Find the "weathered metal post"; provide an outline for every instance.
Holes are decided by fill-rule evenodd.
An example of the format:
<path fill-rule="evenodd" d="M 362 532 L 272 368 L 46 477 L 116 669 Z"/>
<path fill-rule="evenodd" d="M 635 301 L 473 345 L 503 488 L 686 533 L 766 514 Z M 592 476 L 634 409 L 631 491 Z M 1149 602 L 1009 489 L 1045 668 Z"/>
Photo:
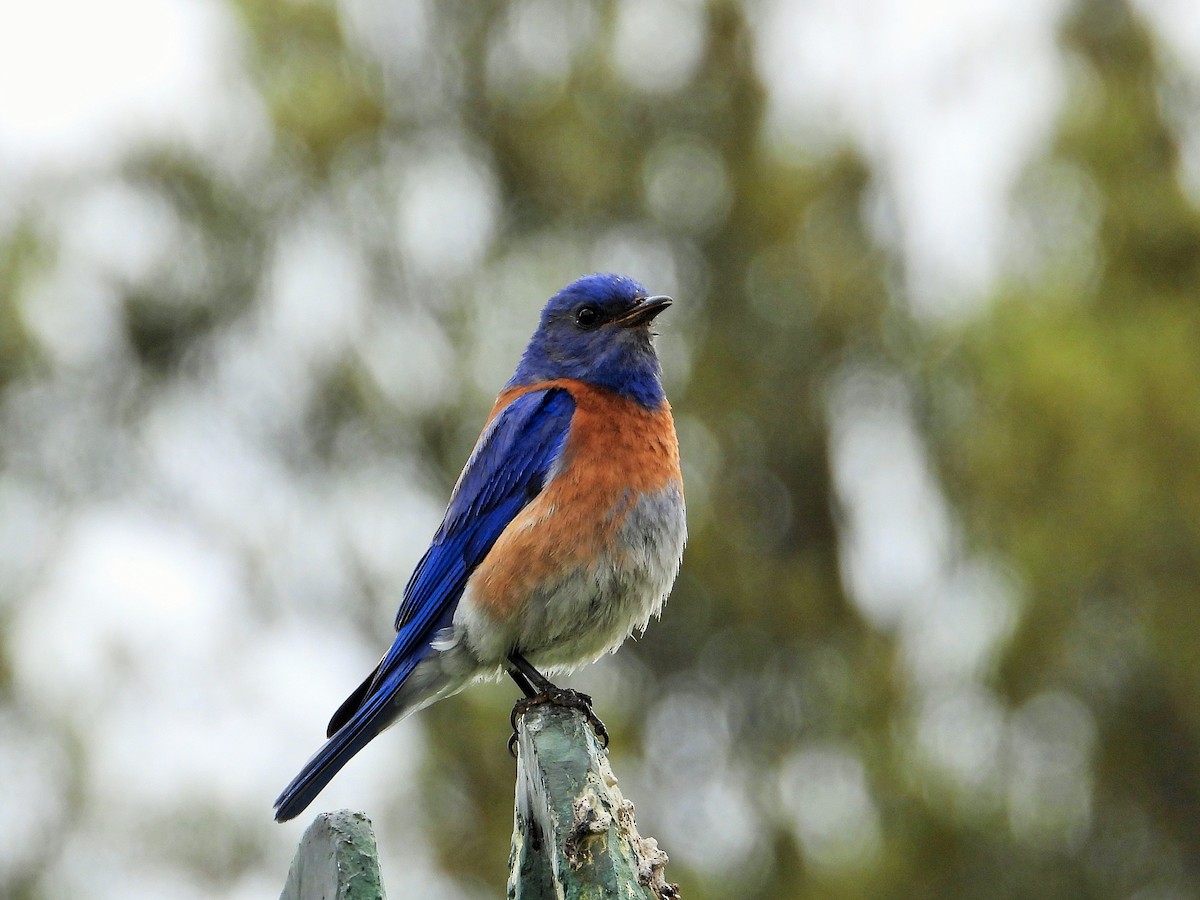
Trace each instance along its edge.
<path fill-rule="evenodd" d="M 680 900 L 678 887 L 665 881 L 664 869 L 669 859 L 654 839 L 642 837 L 637 831 L 633 804 L 622 796 L 607 758 L 583 712 L 574 709 L 542 703 L 517 716 L 518 752 L 514 832 L 510 853 L 509 900 L 599 900 L 606 897 L 627 900 Z M 375 840 L 369 819 L 362 813 L 344 810 L 319 815 L 302 837 L 280 900 L 385 900 Z"/>
<path fill-rule="evenodd" d="M 385 894 L 379 869 L 376 842 L 370 821 L 363 813 L 346 810 L 320 814 L 303 835 L 290 869 L 280 900 L 384 900 Z"/>
<path fill-rule="evenodd" d="M 633 900 L 678 900 L 678 886 L 666 882 L 663 872 L 668 859 L 654 839 L 641 837 L 636 829 L 633 804 L 622 797 L 607 758 L 584 714 L 577 710 L 543 703 L 517 716 L 518 752 L 515 821 L 510 857 L 508 900 L 591 900 L 595 898 L 629 898 Z"/>

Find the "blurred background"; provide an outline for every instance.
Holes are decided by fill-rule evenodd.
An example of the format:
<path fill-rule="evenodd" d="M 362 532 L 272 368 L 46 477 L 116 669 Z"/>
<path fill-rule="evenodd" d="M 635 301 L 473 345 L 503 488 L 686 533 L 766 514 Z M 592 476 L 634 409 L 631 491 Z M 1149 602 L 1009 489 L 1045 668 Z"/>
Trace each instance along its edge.
<path fill-rule="evenodd" d="M 1200 896 L 1200 25 L 1190 0 L 987 0 L 969 5 L 925 0 L 109 0 L 4 0 L 0 47 L 0 897 L 249 898 L 277 896 L 298 836 L 316 811 L 351 806 L 374 818 L 391 897 L 501 897 L 512 821 L 513 763 L 505 750 L 513 685 L 483 685 L 401 724 L 363 751 L 299 822 L 275 826 L 270 801 L 320 743 L 327 717 L 385 649 L 402 585 L 427 542 L 485 415 L 552 291 L 585 271 L 621 271 L 678 300 L 661 322 L 660 347 L 683 450 L 691 539 L 675 595 L 645 637 L 568 681 L 591 692 L 613 732 L 612 764 L 687 898 L 1189 898 Z"/>

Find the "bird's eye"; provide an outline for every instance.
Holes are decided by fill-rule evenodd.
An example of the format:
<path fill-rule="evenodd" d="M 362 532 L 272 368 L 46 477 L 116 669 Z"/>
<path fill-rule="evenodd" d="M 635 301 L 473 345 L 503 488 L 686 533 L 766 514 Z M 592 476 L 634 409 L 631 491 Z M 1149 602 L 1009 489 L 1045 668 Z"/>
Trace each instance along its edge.
<path fill-rule="evenodd" d="M 584 305 L 578 309 L 575 316 L 576 322 L 581 328 L 588 329 L 592 328 L 599 324 L 601 318 L 599 310 L 594 305 Z"/>

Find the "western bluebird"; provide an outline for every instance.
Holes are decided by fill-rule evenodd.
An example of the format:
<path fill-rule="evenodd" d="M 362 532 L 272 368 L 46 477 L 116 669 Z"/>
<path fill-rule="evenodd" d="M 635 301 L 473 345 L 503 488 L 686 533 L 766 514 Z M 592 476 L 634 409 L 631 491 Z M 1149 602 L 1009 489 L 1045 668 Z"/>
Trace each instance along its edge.
<path fill-rule="evenodd" d="M 597 274 L 578 279 L 551 298 L 512 378 L 502 390 L 450 498 L 445 517 L 406 586 L 394 626 L 398 635 L 376 668 L 333 715 L 326 732 L 329 739 L 275 801 L 276 819 L 283 822 L 301 813 L 349 759 L 390 724 L 477 681 L 509 672 L 528 697 L 554 688 L 540 671 L 566 672 L 610 652 L 659 613 L 676 576 L 687 534 L 677 440 L 652 341 L 651 323 L 672 301 L 623 276 Z"/>

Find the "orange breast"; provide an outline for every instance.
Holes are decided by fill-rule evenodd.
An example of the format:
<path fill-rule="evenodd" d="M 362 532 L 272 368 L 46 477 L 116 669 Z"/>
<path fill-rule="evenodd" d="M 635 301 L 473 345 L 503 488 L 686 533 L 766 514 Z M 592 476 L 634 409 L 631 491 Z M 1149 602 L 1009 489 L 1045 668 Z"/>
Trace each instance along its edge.
<path fill-rule="evenodd" d="M 472 599 L 495 619 L 506 620 L 525 598 L 572 570 L 593 565 L 602 558 L 617 564 L 621 550 L 615 541 L 630 507 L 640 493 L 656 493 L 681 482 L 678 445 L 668 403 L 652 411 L 611 392 L 565 378 L 503 392 L 488 420 L 518 395 L 557 386 L 570 392 L 576 404 L 569 437 L 557 472 L 543 491 L 511 521 L 471 578 Z"/>

